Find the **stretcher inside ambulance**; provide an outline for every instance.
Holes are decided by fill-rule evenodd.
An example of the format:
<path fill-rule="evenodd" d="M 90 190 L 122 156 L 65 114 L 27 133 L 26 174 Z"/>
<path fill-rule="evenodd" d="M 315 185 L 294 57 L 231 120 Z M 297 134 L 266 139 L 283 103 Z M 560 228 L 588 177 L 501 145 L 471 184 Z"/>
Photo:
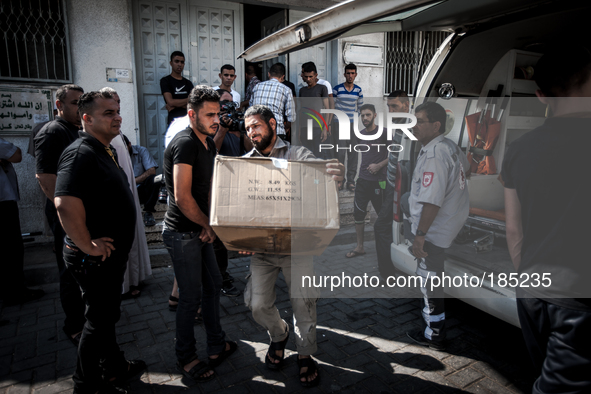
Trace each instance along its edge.
<path fill-rule="evenodd" d="M 448 113 L 447 137 L 458 143 L 471 160 L 473 173 L 467 181 L 470 195 L 470 216 L 455 242 L 447 251 L 445 270 L 447 275 L 484 277 L 482 286 L 446 287 L 447 293 L 518 327 L 514 287 L 499 287 L 498 276 L 515 273 L 506 245 L 503 187 L 498 178 L 506 148 L 511 142 L 544 122 L 546 108 L 535 98 L 536 84 L 532 78 L 536 64 L 547 43 L 573 26 L 584 26 L 591 7 L 588 1 L 486 0 L 451 0 L 434 2 L 421 0 L 383 1 L 366 0 L 344 2 L 292 25 L 264 39 L 245 51 L 242 56 L 250 60 L 260 60 L 287 53 L 340 37 L 383 31 L 446 31 L 450 33 L 428 65 L 413 95 L 415 107 L 427 99 L 440 103 Z M 399 208 L 402 195 L 409 190 L 419 145 L 405 136 L 398 166 L 391 254 L 393 265 L 406 274 L 414 275 L 417 263 L 407 249 L 411 243 L 408 239 L 409 223 L 405 221 Z"/>

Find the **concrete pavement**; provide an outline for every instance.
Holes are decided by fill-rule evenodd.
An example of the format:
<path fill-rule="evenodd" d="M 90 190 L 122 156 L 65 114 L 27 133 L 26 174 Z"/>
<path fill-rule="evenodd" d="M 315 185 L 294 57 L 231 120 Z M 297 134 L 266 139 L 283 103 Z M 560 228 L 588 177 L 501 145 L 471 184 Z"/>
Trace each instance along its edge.
<path fill-rule="evenodd" d="M 167 301 L 173 278 L 172 268 L 164 266 L 154 269 L 153 276 L 146 280 L 140 298 L 122 301 L 122 318 L 118 325 L 118 340 L 128 359 L 141 358 L 147 362 L 148 369 L 141 378 L 131 383 L 132 393 L 208 392 L 281 393 L 301 392 L 442 393 L 462 392 L 477 393 L 518 393 L 530 391 L 532 382 L 528 356 L 522 340 L 520 330 L 456 300 L 446 300 L 449 347 L 444 353 L 413 345 L 404 333 L 420 324 L 420 299 L 325 298 L 318 301 L 318 334 L 319 350 L 315 357 L 320 365 L 321 383 L 319 387 L 307 390 L 298 383 L 295 347 L 292 336 L 288 342 L 286 367 L 280 372 L 268 371 L 263 362 L 269 340 L 266 333 L 254 321 L 241 296 L 236 298 L 221 297 L 221 321 L 228 338 L 238 341 L 239 350 L 215 370 L 218 376 L 212 381 L 199 385 L 182 377 L 175 369 L 174 343 L 175 339 L 175 313 L 168 310 Z M 0 328 L 0 393 L 24 393 L 47 394 L 71 392 L 73 385 L 71 378 L 76 363 L 76 350 L 61 330 L 63 318 L 57 284 L 44 285 L 47 294 L 38 301 L 2 309 L 0 319 L 10 320 L 8 324 Z M 229 271 L 236 279 L 235 286 L 244 291 L 249 258 L 230 259 Z M 281 278 L 276 286 L 277 304 L 282 317 L 291 324 L 291 311 L 285 283 Z M 336 245 L 329 248 L 324 256 L 328 261 L 342 259 L 345 251 L 355 245 Z M 204 328 L 198 324 L 195 329 L 200 357 L 205 357 Z M 365 241 L 367 255 L 356 258 L 375 262 L 374 242 Z"/>

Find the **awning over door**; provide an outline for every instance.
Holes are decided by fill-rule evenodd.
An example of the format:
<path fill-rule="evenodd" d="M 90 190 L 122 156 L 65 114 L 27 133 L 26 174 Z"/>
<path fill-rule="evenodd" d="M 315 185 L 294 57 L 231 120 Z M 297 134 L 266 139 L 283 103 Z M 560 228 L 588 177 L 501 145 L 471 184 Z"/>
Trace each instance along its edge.
<path fill-rule="evenodd" d="M 266 37 L 245 50 L 239 57 L 251 61 L 261 61 L 341 37 L 378 32 L 410 30 L 415 31 L 452 31 L 459 27 L 483 21 L 498 16 L 518 11 L 548 1 L 542 0 L 390 0 L 350 0 L 329 8 L 284 28 Z"/>

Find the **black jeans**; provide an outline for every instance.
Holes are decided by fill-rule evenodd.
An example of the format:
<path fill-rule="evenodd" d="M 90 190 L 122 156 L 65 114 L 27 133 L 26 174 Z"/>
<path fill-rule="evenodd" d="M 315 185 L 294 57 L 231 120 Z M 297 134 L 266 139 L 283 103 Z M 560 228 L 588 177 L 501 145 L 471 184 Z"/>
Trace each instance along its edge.
<path fill-rule="evenodd" d="M 3 298 L 8 298 L 16 296 L 25 289 L 23 270 L 24 254 L 24 248 L 21 231 L 19 216 L 19 211 L 17 201 L 0 201 L 0 249 L 3 255 L 2 262 L 0 266 L 2 270 L 2 275 L 0 275 L 0 291 Z"/>
<path fill-rule="evenodd" d="M 170 254 L 179 288 L 179 301 L 176 316 L 176 343 L 175 347 L 177 359 L 181 365 L 186 365 L 196 353 L 196 344 L 194 326 L 194 321 L 201 299 L 202 313 L 207 339 L 207 352 L 209 356 L 221 353 L 225 347 L 225 334 L 221 327 L 220 320 L 220 296 L 222 284 L 222 279 L 215 257 L 212 245 L 201 241 L 197 232 L 175 232 L 165 228 L 163 232 L 163 240 Z"/>
<path fill-rule="evenodd" d="M 390 250 L 391 244 L 393 241 L 393 234 L 392 230 L 393 220 L 393 210 L 394 188 L 387 181 L 382 205 L 377 218 L 374 224 L 375 241 L 379 271 L 383 279 L 387 279 L 388 276 L 395 276 L 395 270 L 391 259 Z"/>
<path fill-rule="evenodd" d="M 214 242 L 213 241 L 213 246 L 214 252 L 219 270 L 221 275 L 224 282 L 227 280 L 228 275 L 227 271 L 228 265 L 228 250 L 220 239 L 217 236 Z"/>
<path fill-rule="evenodd" d="M 64 260 L 68 271 L 72 273 L 83 292 L 83 298 L 86 305 L 86 320 L 79 345 L 76 370 L 73 376 L 77 393 L 94 393 L 104 385 L 102 375 L 106 370 L 106 375 L 111 376 L 120 371 L 127 368 L 127 363 L 117 343 L 115 327 L 120 318 L 121 290 L 128 257 L 129 249 L 119 246 L 104 262 L 100 262 L 100 257 L 90 257 L 82 252 L 73 250 L 64 245 Z"/>
<path fill-rule="evenodd" d="M 144 212 L 155 212 L 155 206 L 158 200 L 158 196 L 161 184 L 155 184 L 154 181 L 155 175 L 151 175 L 143 181 L 137 188 L 138 195 L 140 203 L 144 205 Z"/>
<path fill-rule="evenodd" d="M 379 181 L 372 181 L 361 178 L 358 178 L 356 183 L 354 199 L 354 219 L 356 224 L 364 223 L 367 212 L 368 205 L 370 201 L 376 213 L 380 212 L 382 208 L 384 195 L 384 191 L 381 187 Z"/>
<path fill-rule="evenodd" d="M 55 206 L 49 199 L 46 199 L 45 213 L 50 227 L 54 236 L 54 244 L 57 266 L 58 266 L 60 282 L 60 300 L 66 317 L 64 323 L 64 330 L 68 336 L 81 332 L 86 320 L 84 316 L 85 310 L 85 305 L 80 287 L 70 271 L 66 270 L 63 254 L 65 233 L 59 220 Z"/>
<path fill-rule="evenodd" d="M 591 347 L 589 343 L 589 334 L 591 330 L 591 312 L 565 308 L 530 296 L 521 289 L 517 289 L 517 309 L 523 335 L 536 372 L 540 374 L 533 386 L 532 393 L 591 393 Z"/>

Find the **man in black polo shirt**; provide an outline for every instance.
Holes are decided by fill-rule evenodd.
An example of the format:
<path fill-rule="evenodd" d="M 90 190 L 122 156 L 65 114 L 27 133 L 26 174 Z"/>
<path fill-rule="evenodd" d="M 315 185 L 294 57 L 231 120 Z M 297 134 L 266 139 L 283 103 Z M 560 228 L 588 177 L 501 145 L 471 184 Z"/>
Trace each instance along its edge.
<path fill-rule="evenodd" d="M 209 222 L 209 199 L 216 147 L 212 138 L 219 129 L 219 95 L 211 88 L 201 85 L 194 88 L 189 96 L 188 111 L 190 126 L 176 135 L 166 148 L 164 156 L 164 167 L 165 181 L 169 196 L 169 205 L 164 221 L 163 240 L 171 256 L 179 289 L 179 300 L 176 316 L 176 345 L 177 369 L 184 375 L 198 382 L 214 379 L 215 374 L 213 368 L 235 351 L 237 346 L 235 342 L 226 342 L 224 332 L 221 327 L 219 309 L 222 280 L 212 245 L 216 236 Z M 207 337 L 208 364 L 199 360 L 196 353 L 194 327 L 195 318 L 201 298 L 202 314 Z"/>
<path fill-rule="evenodd" d="M 160 84 L 162 94 L 166 103 L 166 107 L 169 113 L 167 127 L 176 118 L 185 116 L 187 113 L 187 104 L 189 94 L 193 88 L 193 84 L 187 79 L 182 76 L 185 64 L 185 57 L 183 53 L 179 51 L 174 51 L 171 55 L 171 74 L 162 78 Z"/>
<path fill-rule="evenodd" d="M 591 207 L 589 203 L 588 148 L 591 143 L 591 115 L 589 101 L 591 94 L 591 53 L 588 42 L 571 34 L 545 53 L 535 67 L 535 81 L 539 88 L 536 93 L 540 101 L 548 106 L 551 117 L 546 119 L 543 125 L 525 134 L 510 145 L 504 158 L 501 174 L 504 184 L 507 242 L 513 263 L 518 273 L 520 287 L 516 289 L 518 316 L 527 348 L 539 376 L 533 386 L 532 393 L 591 393 L 591 347 L 589 337 L 591 326 L 591 294 L 589 283 L 591 275 L 588 246 L 588 227 L 591 220 Z"/>
<path fill-rule="evenodd" d="M 79 341 L 83 326 L 85 322 L 84 313 L 84 304 L 79 286 L 71 275 L 65 268 L 63 254 L 64 231 L 59 221 L 53 200 L 54 196 L 59 158 L 63 151 L 74 141 L 78 138 L 78 132 L 81 126 L 80 117 L 78 113 L 78 99 L 83 93 L 83 89 L 76 85 L 64 85 L 59 88 L 56 94 L 56 106 L 58 110 L 58 115 L 55 120 L 48 122 L 40 131 L 35 138 L 36 177 L 42 190 L 47 197 L 45 211 L 48 222 L 54 236 L 54 246 L 58 268 L 60 273 L 60 296 L 62 307 L 66 316 L 63 329 L 70 340 L 77 346 Z"/>
<path fill-rule="evenodd" d="M 136 218 L 134 200 L 125 174 L 118 164 L 115 150 L 109 142 L 120 133 L 121 120 L 118 104 L 109 92 L 89 92 L 80 97 L 79 106 L 84 132 L 80 133 L 80 137 L 63 152 L 59 162 L 55 194 L 55 204 L 66 234 L 64 250 L 64 258 L 67 269 L 72 273 L 83 292 L 86 305 L 86 320 L 78 349 L 77 367 L 73 379 L 75 383 L 74 393 L 112 392 L 129 378 L 145 369 L 144 361 L 126 361 L 117 344 L 115 326 L 120 317 L 121 290 L 129 252 L 134 241 Z"/>

